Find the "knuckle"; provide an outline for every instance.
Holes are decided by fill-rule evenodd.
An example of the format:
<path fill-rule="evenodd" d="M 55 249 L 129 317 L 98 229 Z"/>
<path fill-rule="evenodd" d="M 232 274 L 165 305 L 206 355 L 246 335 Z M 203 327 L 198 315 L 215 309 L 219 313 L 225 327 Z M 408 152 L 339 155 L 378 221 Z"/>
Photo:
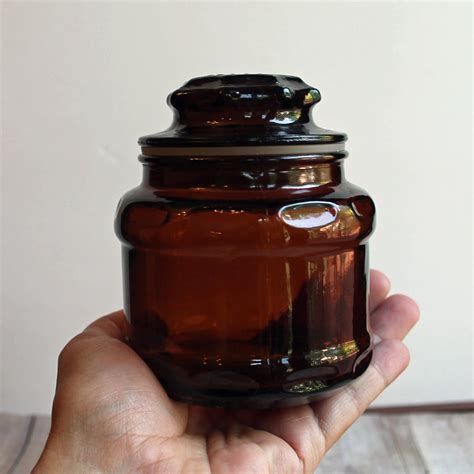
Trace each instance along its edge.
<path fill-rule="evenodd" d="M 69 364 L 74 359 L 78 352 L 80 348 L 81 344 L 83 340 L 83 335 L 79 334 L 72 338 L 63 348 L 60 352 L 58 358 L 58 369 L 60 370 Z"/>

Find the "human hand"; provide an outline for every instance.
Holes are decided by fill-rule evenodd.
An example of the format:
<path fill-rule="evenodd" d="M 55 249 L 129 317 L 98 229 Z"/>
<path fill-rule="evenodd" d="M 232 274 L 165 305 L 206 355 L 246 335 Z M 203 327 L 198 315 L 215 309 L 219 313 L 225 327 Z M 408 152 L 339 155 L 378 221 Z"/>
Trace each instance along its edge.
<path fill-rule="evenodd" d="M 370 297 L 371 325 L 377 340 L 370 366 L 363 375 L 328 398 L 304 406 L 267 410 L 230 410 L 199 407 L 171 400 L 149 368 L 131 348 L 123 342 L 125 322 L 122 310 L 101 318 L 69 342 L 59 356 L 57 387 L 53 407 L 51 431 L 44 451 L 35 469 L 34 473 L 79 473 L 84 472 L 127 473 L 131 472 L 172 474 L 186 472 L 195 474 L 206 473 L 310 473 L 315 469 L 328 449 L 337 441 L 347 428 L 359 418 L 373 400 L 408 366 L 409 353 L 401 341 L 420 317 L 418 308 L 410 298 L 400 295 L 387 296 L 390 284 L 381 272 L 372 271 Z"/>

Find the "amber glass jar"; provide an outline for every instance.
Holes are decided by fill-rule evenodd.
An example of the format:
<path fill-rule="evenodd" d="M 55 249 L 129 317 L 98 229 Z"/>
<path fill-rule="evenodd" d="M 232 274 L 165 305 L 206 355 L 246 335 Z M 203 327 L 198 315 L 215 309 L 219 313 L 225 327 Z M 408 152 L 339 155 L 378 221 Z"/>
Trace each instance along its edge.
<path fill-rule="evenodd" d="M 367 321 L 368 261 L 367 242 L 374 225 L 374 204 L 365 191 L 345 180 L 343 167 L 345 135 L 316 127 L 310 116 L 310 107 L 320 100 L 320 92 L 295 77 L 267 75 L 224 75 L 193 79 L 169 96 L 168 102 L 175 110 L 175 122 L 167 131 L 140 138 L 143 182 L 120 200 L 115 223 L 116 232 L 122 242 L 125 312 L 130 325 L 130 344 L 149 365 L 173 399 L 205 405 L 262 408 L 306 403 L 362 375 L 371 359 L 371 341 Z"/>

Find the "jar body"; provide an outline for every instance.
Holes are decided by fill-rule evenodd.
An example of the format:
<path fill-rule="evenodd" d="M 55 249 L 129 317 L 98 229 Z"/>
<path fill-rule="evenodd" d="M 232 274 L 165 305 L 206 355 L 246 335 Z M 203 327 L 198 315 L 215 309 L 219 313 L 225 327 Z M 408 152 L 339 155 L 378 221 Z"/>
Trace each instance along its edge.
<path fill-rule="evenodd" d="M 366 192 L 344 180 L 342 160 L 323 161 L 313 157 L 237 160 L 235 156 L 228 160 L 143 159 L 144 177 L 142 184 L 124 196 L 119 206 L 116 218 L 116 231 L 122 242 L 125 310 L 129 326 L 130 343 L 155 373 L 172 398 L 205 405 L 262 408 L 306 403 L 356 378 L 366 369 L 371 357 L 371 340 L 367 323 L 368 262 L 367 240 L 373 229 L 375 208 Z"/>

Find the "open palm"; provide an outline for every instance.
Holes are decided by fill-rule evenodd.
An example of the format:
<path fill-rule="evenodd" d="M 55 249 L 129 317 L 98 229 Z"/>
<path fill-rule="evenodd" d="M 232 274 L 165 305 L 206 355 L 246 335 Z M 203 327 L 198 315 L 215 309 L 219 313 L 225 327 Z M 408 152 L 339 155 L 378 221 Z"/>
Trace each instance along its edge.
<path fill-rule="evenodd" d="M 400 295 L 388 296 L 389 280 L 380 272 L 372 271 L 370 297 L 371 325 L 377 340 L 372 361 L 368 369 L 359 379 L 327 398 L 304 406 L 269 410 L 232 410 L 205 408 L 177 402 L 170 399 L 154 375 L 130 347 L 124 343 L 124 316 L 122 311 L 101 318 L 67 344 L 59 359 L 57 388 L 54 402 L 51 433 L 35 472 L 178 473 L 295 473 L 312 472 L 327 451 L 368 406 L 406 367 L 409 361 L 408 351 L 401 341 L 418 319 L 418 308 L 410 298 Z"/>

